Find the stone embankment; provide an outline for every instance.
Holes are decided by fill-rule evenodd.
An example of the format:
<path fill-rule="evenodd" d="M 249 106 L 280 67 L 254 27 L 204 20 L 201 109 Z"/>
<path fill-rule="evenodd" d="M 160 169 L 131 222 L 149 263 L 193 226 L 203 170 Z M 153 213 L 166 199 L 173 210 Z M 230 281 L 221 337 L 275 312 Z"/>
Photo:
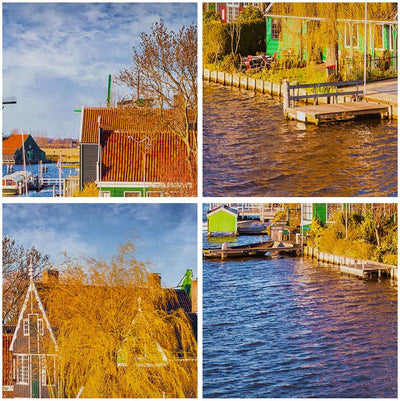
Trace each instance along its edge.
<path fill-rule="evenodd" d="M 383 277 L 388 277 L 397 279 L 397 266 L 390 265 L 368 260 L 363 260 L 345 256 L 333 254 L 321 251 L 316 248 L 304 246 L 303 254 L 307 257 L 316 259 L 316 260 L 332 264 L 339 266 L 341 273 L 352 275 L 362 278 L 374 276 Z"/>

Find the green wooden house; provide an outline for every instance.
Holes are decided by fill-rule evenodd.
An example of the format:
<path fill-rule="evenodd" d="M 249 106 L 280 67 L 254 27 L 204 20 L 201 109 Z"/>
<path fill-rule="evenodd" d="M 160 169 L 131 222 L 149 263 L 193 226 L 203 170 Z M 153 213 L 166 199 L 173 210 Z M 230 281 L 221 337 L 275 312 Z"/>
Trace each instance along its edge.
<path fill-rule="evenodd" d="M 291 57 L 297 57 L 301 60 L 307 60 L 326 61 L 326 52 L 321 35 L 312 35 L 326 23 L 326 19 L 313 16 L 287 15 L 273 14 L 273 8 L 266 16 L 266 53 L 272 56 L 276 54 L 278 58 Z M 367 54 L 374 59 L 386 55 L 397 57 L 397 19 L 393 18 L 392 20 L 383 21 L 375 20 L 367 20 Z M 339 55 L 344 58 L 351 59 L 364 54 L 365 44 L 365 20 L 359 19 L 337 19 L 337 35 Z M 397 67 L 397 60 L 392 60 L 392 67 Z"/>
<path fill-rule="evenodd" d="M 352 205 L 345 203 L 341 204 L 337 203 L 305 203 L 301 205 L 301 225 L 303 226 L 304 230 L 308 230 L 313 219 L 318 219 L 323 226 L 330 222 L 330 217 L 334 211 L 341 210 L 345 211 L 347 207 L 349 211 L 352 209 Z"/>
<path fill-rule="evenodd" d="M 238 234 L 238 223 L 238 211 L 225 205 L 221 205 L 214 208 L 210 210 L 206 213 L 208 224 L 208 236 L 234 236 Z"/>

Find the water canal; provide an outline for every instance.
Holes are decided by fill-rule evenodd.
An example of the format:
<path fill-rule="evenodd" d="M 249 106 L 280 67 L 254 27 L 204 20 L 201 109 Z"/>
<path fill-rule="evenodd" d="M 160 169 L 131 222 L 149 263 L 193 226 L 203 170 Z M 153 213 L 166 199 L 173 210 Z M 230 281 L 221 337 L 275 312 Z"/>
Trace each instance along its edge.
<path fill-rule="evenodd" d="M 203 269 L 203 397 L 208 398 L 308 397 L 329 398 L 397 397 L 397 286 L 389 279 L 370 281 L 340 275 L 332 266 L 314 264 L 310 261 L 291 257 L 222 261 L 204 261 Z"/>
<path fill-rule="evenodd" d="M 284 121 L 282 107 L 278 99 L 269 96 L 204 82 L 203 107 L 203 187 L 205 196 L 397 196 L 397 122 L 375 119 L 353 122 L 344 122 L 336 124 L 325 124 L 318 127 L 293 121 Z"/>
<path fill-rule="evenodd" d="M 34 190 L 29 190 L 28 197 L 53 197 L 54 191 L 53 186 L 49 186 L 41 189 L 40 191 Z M 59 178 L 59 169 L 56 163 L 48 163 L 43 165 L 48 169 L 41 175 L 45 178 Z M 61 179 L 65 178 L 72 175 L 79 175 L 79 170 L 72 168 L 62 168 Z M 38 163 L 33 165 L 28 165 L 26 169 L 30 172 L 35 176 L 40 176 L 40 167 Z M 13 165 L 13 172 L 22 171 L 24 169 L 22 165 Z M 3 177 L 8 174 L 7 170 L 7 166 L 3 164 L 2 173 Z M 58 185 L 55 190 L 58 194 L 59 192 Z M 26 197 L 26 194 L 23 194 L 22 197 Z"/>

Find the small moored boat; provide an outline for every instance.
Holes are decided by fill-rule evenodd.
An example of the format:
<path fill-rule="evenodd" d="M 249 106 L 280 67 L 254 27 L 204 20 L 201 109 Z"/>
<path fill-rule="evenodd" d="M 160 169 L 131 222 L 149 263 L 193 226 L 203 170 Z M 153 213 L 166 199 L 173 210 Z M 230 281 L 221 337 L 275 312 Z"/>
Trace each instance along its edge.
<path fill-rule="evenodd" d="M 2 180 L 2 192 L 3 196 L 14 196 L 21 195 L 25 190 L 25 182 L 30 180 L 31 173 L 27 173 L 23 171 L 19 171 L 14 173 L 4 176 Z"/>
<path fill-rule="evenodd" d="M 222 258 L 220 259 L 239 257 L 249 257 L 264 256 L 273 245 L 275 241 L 269 241 L 267 242 L 263 242 L 237 246 L 228 247 L 225 242 L 223 243 L 221 249 L 217 248 L 205 249 L 203 251 L 203 256 L 206 258 Z"/>

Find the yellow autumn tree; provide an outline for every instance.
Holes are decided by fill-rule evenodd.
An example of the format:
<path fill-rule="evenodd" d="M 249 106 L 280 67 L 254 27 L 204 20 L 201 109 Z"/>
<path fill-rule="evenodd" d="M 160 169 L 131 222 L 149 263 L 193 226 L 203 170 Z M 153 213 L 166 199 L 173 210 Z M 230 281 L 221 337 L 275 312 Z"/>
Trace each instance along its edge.
<path fill-rule="evenodd" d="M 70 260 L 60 274 L 59 280 L 53 282 L 47 298 L 46 305 L 51 323 L 56 331 L 58 350 L 59 397 L 106 398 L 188 398 L 197 396 L 197 346 L 191 323 L 186 313 L 179 307 L 175 291 L 162 288 L 158 276 L 149 272 L 147 265 L 135 259 L 134 245 L 130 241 L 120 248 L 110 262 L 91 260 L 85 262 Z"/>

